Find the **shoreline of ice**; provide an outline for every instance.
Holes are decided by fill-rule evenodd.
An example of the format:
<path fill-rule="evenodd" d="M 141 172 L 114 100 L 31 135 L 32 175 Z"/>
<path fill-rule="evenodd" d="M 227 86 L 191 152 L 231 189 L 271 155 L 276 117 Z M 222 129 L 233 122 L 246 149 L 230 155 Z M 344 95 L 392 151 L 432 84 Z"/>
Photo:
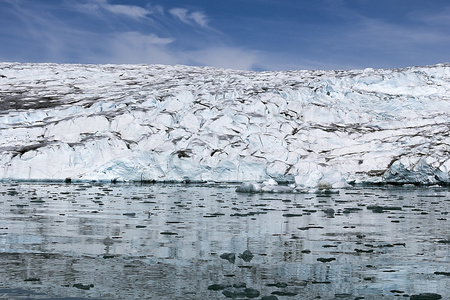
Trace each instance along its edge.
<path fill-rule="evenodd" d="M 230 187 L 234 188 L 237 193 L 242 194 L 320 194 L 328 195 L 333 194 L 338 194 L 344 191 L 356 190 L 362 188 L 401 188 L 420 187 L 425 189 L 434 188 L 447 188 L 450 184 L 427 184 L 401 183 L 371 183 L 349 184 L 342 187 L 334 188 L 329 185 L 322 183 L 315 187 L 306 187 L 298 186 L 293 182 L 277 182 L 271 179 L 264 182 L 247 181 L 243 182 L 224 182 L 190 181 L 174 181 L 170 180 L 164 181 L 145 181 L 141 182 L 135 181 L 118 181 L 96 180 L 73 180 L 67 178 L 65 179 L 57 179 L 47 180 L 37 179 L 33 180 L 23 179 L 0 179 L 0 183 L 5 184 L 9 184 L 12 186 L 23 184 L 73 185 L 82 187 L 87 186 L 103 186 L 107 187 L 122 186 L 146 186 L 150 187 L 157 186 L 164 186 L 171 185 L 189 187 Z"/>
<path fill-rule="evenodd" d="M 442 64 L 434 66 L 387 70 L 252 72 L 201 67 L 146 65 L 75 65 L 0 63 L 0 180 L 71 180 L 75 181 L 184 182 L 262 182 L 270 180 L 295 183 L 295 188 L 308 190 L 323 187 L 334 189 L 344 188 L 351 184 L 397 184 L 448 185 L 450 166 L 450 64 Z"/>

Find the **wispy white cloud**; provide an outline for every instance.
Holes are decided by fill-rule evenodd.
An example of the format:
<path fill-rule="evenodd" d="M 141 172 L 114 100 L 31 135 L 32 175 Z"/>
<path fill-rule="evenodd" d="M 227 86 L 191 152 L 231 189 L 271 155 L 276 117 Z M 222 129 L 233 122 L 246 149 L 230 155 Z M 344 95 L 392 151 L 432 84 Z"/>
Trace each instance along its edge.
<path fill-rule="evenodd" d="M 40 58 L 32 58 L 31 61 L 35 60 L 50 59 L 58 60 L 62 56 L 61 51 L 64 47 L 64 36 L 71 36 L 70 32 L 74 30 L 68 30 L 67 26 L 58 18 L 49 13 L 42 13 L 42 11 L 30 8 L 27 2 L 20 0 L 1 0 L 10 4 L 10 7 L 4 7 L 5 11 L 15 20 L 14 24 L 8 25 L 8 32 L 20 41 L 22 48 L 15 50 L 25 56 L 29 56 L 31 52 Z M 0 27 L 4 27 L 2 24 Z"/>
<path fill-rule="evenodd" d="M 157 45 L 161 46 L 170 44 L 170 43 L 174 42 L 175 39 L 171 38 L 166 38 L 160 37 L 155 34 L 152 33 L 148 34 L 144 34 L 137 32 L 127 32 L 123 33 L 120 33 L 116 35 L 121 39 L 123 38 L 122 43 L 133 42 L 130 44 L 134 44 L 135 41 L 139 41 L 139 44 L 143 45 L 144 47 L 152 45 Z"/>
<path fill-rule="evenodd" d="M 184 54 L 185 60 L 197 65 L 212 66 L 223 68 L 227 68 L 249 70 L 256 66 L 262 56 L 256 51 L 252 51 L 245 49 L 235 48 L 237 47 L 221 46 L 216 47 L 214 46 L 199 50 L 187 52 Z"/>
<path fill-rule="evenodd" d="M 396 66 L 405 66 L 429 64 L 444 62 L 448 60 L 448 54 L 442 50 L 450 48 L 450 34 L 448 30 L 442 30 L 441 26 L 431 27 L 420 22 L 402 23 L 396 23 L 393 21 L 389 21 L 366 17 L 359 20 L 358 25 L 344 35 L 335 43 L 341 43 L 346 46 L 340 57 L 335 57 L 336 61 L 353 61 L 356 67 L 360 67 L 361 65 L 385 68 Z M 349 57 L 352 48 L 355 57 Z"/>
<path fill-rule="evenodd" d="M 428 26 L 443 26 L 447 31 L 450 24 L 450 6 L 447 6 L 438 11 L 433 12 L 427 11 L 428 12 L 420 11 L 415 11 L 409 14 L 410 19 L 413 20 L 419 21 Z"/>
<path fill-rule="evenodd" d="M 106 0 L 90 0 L 89 2 L 82 4 L 74 4 L 78 9 L 83 12 L 93 14 L 98 14 L 102 10 L 118 15 L 125 16 L 131 18 L 138 19 L 147 17 L 152 14 L 152 11 L 146 8 L 138 6 L 132 5 L 115 4 L 111 4 Z"/>
<path fill-rule="evenodd" d="M 15 25 L 17 32 L 13 35 L 20 36 L 24 40 L 29 40 L 32 47 L 28 47 L 28 61 L 44 61 L 72 63 L 129 63 L 198 65 L 238 69 L 268 68 L 262 52 L 250 50 L 242 47 L 230 45 L 222 39 L 223 33 L 209 27 L 206 15 L 200 12 L 178 9 L 166 10 L 161 6 L 146 6 L 145 11 L 135 10 L 113 5 L 105 0 L 89 0 L 74 7 L 73 3 L 63 8 L 74 13 L 91 15 L 91 19 L 85 19 L 88 24 L 72 23 L 62 19 L 58 13 L 60 8 L 53 11 L 35 9 L 33 0 L 7 0 L 16 3 L 12 11 L 22 20 Z M 189 27 L 180 28 L 186 35 L 176 35 L 177 29 L 173 32 L 169 30 L 160 30 L 164 25 L 170 28 L 176 28 L 180 26 L 179 22 L 174 22 L 173 16 L 184 23 L 198 26 L 190 36 Z M 125 24 L 135 24 L 137 29 L 132 26 L 123 28 L 113 26 L 115 21 L 125 19 Z M 93 20 L 98 24 L 104 24 L 108 30 L 98 30 L 88 23 Z M 147 17 L 150 13 L 154 14 L 151 20 Z M 198 35 L 198 29 L 206 29 Z M 111 14 L 118 18 L 110 18 Z"/>
<path fill-rule="evenodd" d="M 189 51 L 181 50 L 173 45 L 177 41 L 170 38 L 162 38 L 152 34 L 144 34 L 136 32 L 125 32 L 112 34 L 106 37 L 100 37 L 96 43 L 97 47 L 104 47 L 102 52 L 92 52 L 91 59 L 103 63 L 128 63 L 165 64 L 171 65 L 178 64 L 208 66 L 247 70 L 253 69 L 261 59 L 260 53 L 235 47 L 221 46 L 206 46 L 199 50 Z"/>
<path fill-rule="evenodd" d="M 441 33 L 427 29 L 428 28 L 414 27 L 395 24 L 371 18 L 364 18 L 358 27 L 354 29 L 352 33 L 349 36 L 360 42 L 367 42 L 361 45 L 366 47 L 387 48 L 402 48 L 407 45 L 412 46 L 418 44 L 435 43 L 441 41 L 444 37 Z"/>
<path fill-rule="evenodd" d="M 178 58 L 168 46 L 175 41 L 171 38 L 165 38 L 159 37 L 153 33 L 147 34 L 136 32 L 123 32 L 108 35 L 103 42 L 107 47 L 106 54 L 96 58 L 96 59 L 105 63 L 136 63 L 159 64 L 174 64 L 179 63 Z"/>
<path fill-rule="evenodd" d="M 17 0 L 0 0 L 0 2 L 8 3 L 9 4 L 13 4 L 19 1 Z"/>
<path fill-rule="evenodd" d="M 108 30 L 97 30 L 93 25 L 67 22 L 61 19 L 55 11 L 33 10 L 32 0 L 6 0 L 15 2 L 14 12 L 25 26 L 21 29 L 23 37 L 30 36 L 35 44 L 35 49 L 39 49 L 40 53 L 34 53 L 34 61 L 105 63 L 131 63 L 199 65 L 239 69 L 252 69 L 262 59 L 260 53 L 239 47 L 228 45 L 221 39 L 222 33 L 208 26 L 208 18 L 203 12 L 180 8 L 166 9 L 161 6 L 153 6 L 139 7 L 131 5 L 119 5 L 113 4 L 108 0 L 86 0 L 81 3 L 68 2 L 64 9 L 80 14 L 89 14 L 91 18 L 88 22 L 94 21 L 98 24 L 104 24 Z M 178 30 L 173 31 L 161 29 L 164 25 L 170 28 L 176 28 L 180 26 L 179 22 L 197 27 L 191 34 L 188 27 L 179 28 L 187 34 L 177 35 Z M 115 22 L 122 19 L 127 26 L 114 26 Z M 199 35 L 198 29 L 205 29 Z M 113 14 L 117 18 L 110 18 Z"/>
<path fill-rule="evenodd" d="M 106 4 L 108 5 L 104 5 L 104 8 L 109 11 L 116 14 L 121 14 L 129 17 L 136 18 L 141 18 L 146 17 L 146 16 L 151 14 L 151 12 L 144 8 L 136 6 L 124 5 L 114 5 Z"/>
<path fill-rule="evenodd" d="M 326 31 L 322 30 L 314 36 L 314 43 L 307 45 L 316 55 L 309 58 L 323 56 L 322 61 L 331 68 L 363 68 L 367 66 L 381 68 L 397 67 L 412 65 L 433 64 L 448 60 L 448 56 L 444 49 L 450 47 L 450 12 L 448 8 L 438 11 L 432 8 L 426 10 L 410 7 L 396 11 L 397 16 L 390 15 L 363 9 L 356 9 L 345 1 L 333 1 L 333 11 L 329 10 L 329 14 L 343 21 Z M 374 3 L 365 0 L 365 4 Z"/>
<path fill-rule="evenodd" d="M 206 16 L 203 12 L 197 11 L 190 12 L 190 11 L 184 8 L 174 8 L 169 10 L 170 11 L 168 12 L 181 21 L 187 24 L 194 24 L 198 25 L 202 27 L 207 27 L 208 25 L 208 21 Z"/>
<path fill-rule="evenodd" d="M 195 23 L 196 23 L 203 27 L 206 27 L 208 22 L 206 15 L 204 13 L 197 11 L 196 12 L 192 12 L 190 15 L 191 19 L 195 21 Z"/>

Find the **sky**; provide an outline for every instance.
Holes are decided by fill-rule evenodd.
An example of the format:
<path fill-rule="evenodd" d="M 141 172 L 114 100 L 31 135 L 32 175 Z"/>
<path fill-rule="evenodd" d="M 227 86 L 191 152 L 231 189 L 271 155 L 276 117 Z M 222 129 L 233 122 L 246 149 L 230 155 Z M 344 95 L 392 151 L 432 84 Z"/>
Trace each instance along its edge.
<path fill-rule="evenodd" d="M 103 64 L 177 64 L 251 70 L 347 69 L 380 68 L 398 68 L 450 62 L 450 0 L 190 0 L 0 0 L 0 62 L 37 62 Z"/>

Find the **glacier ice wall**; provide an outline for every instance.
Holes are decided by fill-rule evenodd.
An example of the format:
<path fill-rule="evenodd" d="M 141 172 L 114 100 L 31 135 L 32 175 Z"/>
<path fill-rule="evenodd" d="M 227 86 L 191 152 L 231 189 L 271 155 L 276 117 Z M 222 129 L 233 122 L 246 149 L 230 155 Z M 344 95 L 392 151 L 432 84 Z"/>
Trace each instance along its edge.
<path fill-rule="evenodd" d="M 217 181 L 221 182 L 277 180 L 295 182 L 298 186 L 311 187 L 323 186 L 344 187 L 349 183 L 375 182 L 436 184 L 449 183 L 450 157 L 450 64 L 442 64 L 434 66 L 387 70 L 253 72 L 199 67 L 151 65 L 73 65 L 0 63 L 0 179 L 43 180 L 56 180 L 68 178 L 75 180 L 174 181 Z"/>

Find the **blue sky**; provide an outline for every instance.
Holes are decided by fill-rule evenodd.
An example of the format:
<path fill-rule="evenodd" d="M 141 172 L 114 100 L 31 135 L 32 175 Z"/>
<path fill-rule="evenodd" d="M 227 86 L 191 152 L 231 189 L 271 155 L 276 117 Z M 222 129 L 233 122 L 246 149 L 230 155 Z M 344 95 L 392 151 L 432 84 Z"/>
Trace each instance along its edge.
<path fill-rule="evenodd" d="M 118 63 L 179 64 L 255 70 L 331 69 L 378 68 L 392 68 L 433 64 L 450 61 L 450 1 L 445 0 L 212 0 L 31 0 L 0 0 L 0 61 L 75 63 Z"/>

